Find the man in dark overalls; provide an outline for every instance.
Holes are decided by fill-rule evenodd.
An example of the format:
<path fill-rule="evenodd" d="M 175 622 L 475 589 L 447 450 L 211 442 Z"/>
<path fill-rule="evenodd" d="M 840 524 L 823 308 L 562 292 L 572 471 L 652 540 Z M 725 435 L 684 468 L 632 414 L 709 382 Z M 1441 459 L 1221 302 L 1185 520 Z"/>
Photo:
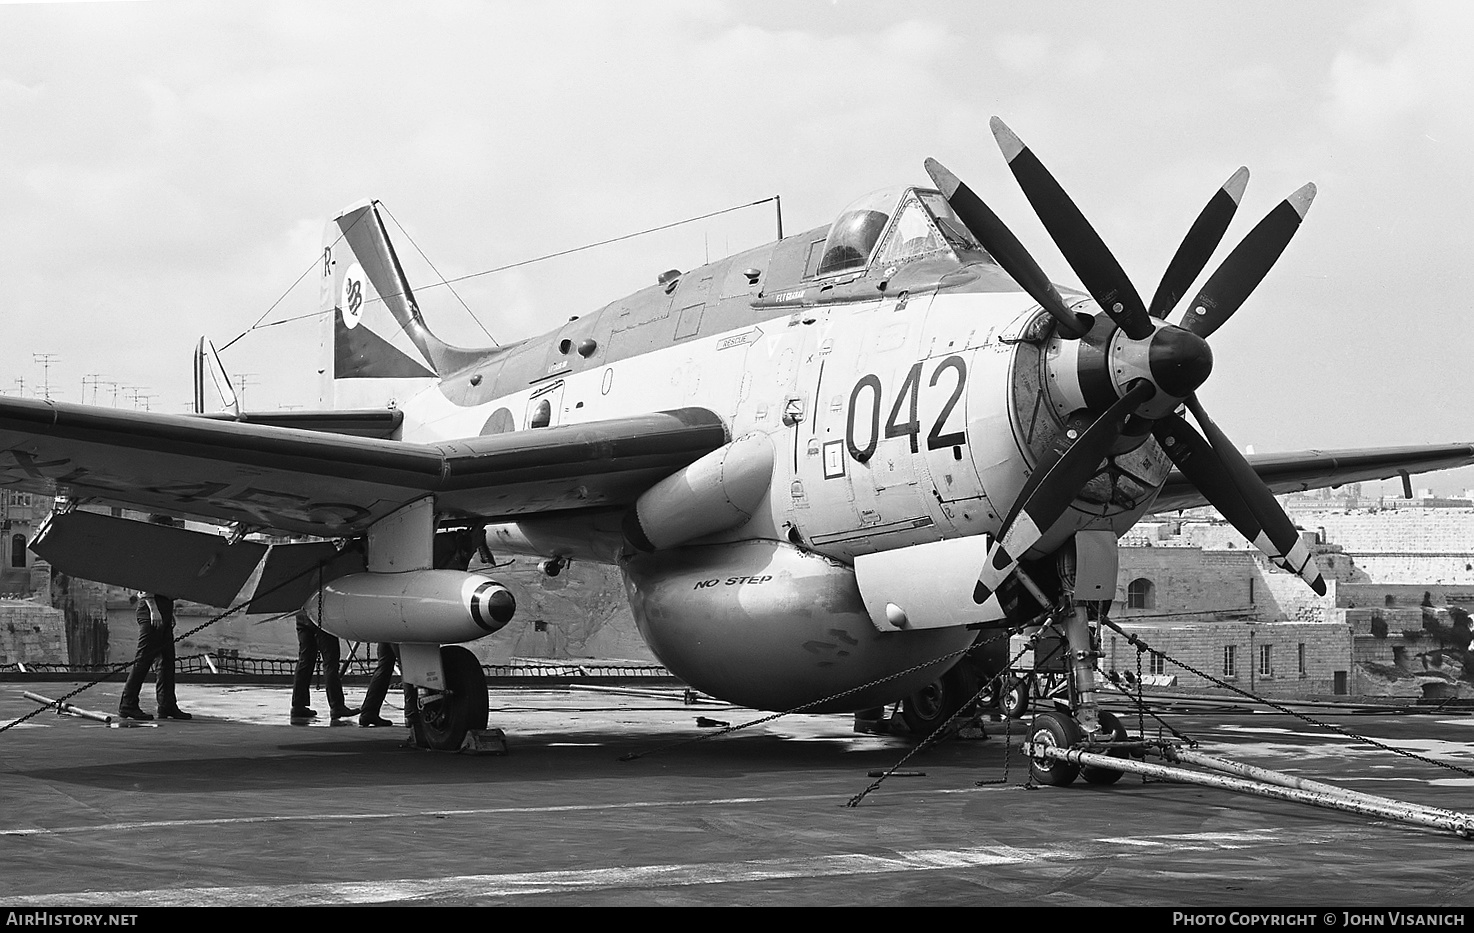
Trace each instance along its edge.
<path fill-rule="evenodd" d="M 378 663 L 375 671 L 371 677 L 360 711 L 359 725 L 363 727 L 376 727 L 393 726 L 394 722 L 381 715 L 381 708 L 391 682 L 395 666 L 398 660 L 396 646 L 390 642 L 378 643 Z"/>
<path fill-rule="evenodd" d="M 172 597 L 151 593 L 141 593 L 137 599 L 136 613 L 139 629 L 135 662 L 123 690 L 119 710 L 120 716 L 127 719 L 148 720 L 155 718 L 140 708 L 139 700 L 142 683 L 156 660 L 160 663 L 156 681 L 156 694 L 158 717 L 166 719 L 189 720 L 192 716 L 178 707 L 175 690 L 174 601 Z"/>
<path fill-rule="evenodd" d="M 295 676 L 290 716 L 294 721 L 314 718 L 317 714 L 309 705 L 311 681 L 320 656 L 324 671 L 324 685 L 333 720 L 342 719 L 359 714 L 359 709 L 347 706 L 342 685 L 340 665 L 341 647 L 339 638 L 326 632 L 313 623 L 305 610 L 299 610 L 295 617 L 299 651 Z"/>
<path fill-rule="evenodd" d="M 123 689 L 119 710 L 120 717 L 127 719 L 148 720 L 155 718 L 141 709 L 139 700 L 142 684 L 154 662 L 160 662 L 156 682 L 156 694 L 158 717 L 167 719 L 188 720 L 193 716 L 179 709 L 175 692 L 174 599 L 168 596 L 147 592 L 137 595 L 136 616 L 139 627 L 136 655 L 133 667 Z M 174 525 L 174 519 L 164 515 L 154 515 L 149 519 L 153 524 Z"/>

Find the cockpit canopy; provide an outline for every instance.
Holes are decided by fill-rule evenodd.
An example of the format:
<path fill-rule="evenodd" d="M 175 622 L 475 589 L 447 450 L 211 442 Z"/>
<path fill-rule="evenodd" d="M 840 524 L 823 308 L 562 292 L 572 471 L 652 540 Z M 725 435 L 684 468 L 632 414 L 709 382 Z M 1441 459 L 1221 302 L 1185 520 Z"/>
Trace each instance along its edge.
<path fill-rule="evenodd" d="M 909 187 L 894 187 L 873 192 L 858 199 L 845 208 L 830 228 L 816 275 L 823 277 L 866 268 L 873 263 L 881 268 L 940 253 L 976 252 L 991 260 L 953 212 L 939 191 Z"/>

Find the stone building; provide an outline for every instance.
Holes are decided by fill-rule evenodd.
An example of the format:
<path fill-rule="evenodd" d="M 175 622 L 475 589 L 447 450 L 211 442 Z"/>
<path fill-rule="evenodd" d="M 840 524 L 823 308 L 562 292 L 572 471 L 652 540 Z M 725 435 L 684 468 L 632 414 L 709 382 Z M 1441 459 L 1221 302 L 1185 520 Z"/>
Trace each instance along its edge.
<path fill-rule="evenodd" d="M 1293 622 L 1166 620 L 1122 625 L 1125 629 L 1174 660 L 1168 661 L 1151 654 L 1140 654 L 1125 639 L 1110 631 L 1102 637 L 1103 669 L 1142 678 L 1145 684 L 1176 688 L 1225 690 L 1224 684 L 1269 698 L 1300 698 L 1342 696 L 1352 693 L 1352 632 L 1346 624 Z"/>
<path fill-rule="evenodd" d="M 1327 582 L 1328 595 L 1317 598 L 1300 580 L 1273 567 L 1225 522 L 1190 519 L 1142 522 L 1122 539 L 1120 572 L 1113 617 L 1157 648 L 1207 674 L 1266 696 L 1474 696 L 1474 674 L 1469 613 L 1474 610 L 1474 510 L 1451 500 L 1413 499 L 1405 508 L 1336 508 L 1344 503 L 1324 497 L 1299 502 L 1293 512 Z M 1147 681 L 1189 689 L 1213 685 L 1208 679 L 1159 660 L 1154 670 L 1149 657 L 1141 659 Z M 1104 667 L 1135 672 L 1135 651 L 1118 636 L 1107 635 Z M 1320 500 L 1322 511 L 1308 507 Z"/>
<path fill-rule="evenodd" d="M 3 558 L 0 562 L 0 598 L 21 599 L 27 598 L 33 593 L 32 572 L 36 559 L 27 549 L 27 544 L 51 506 L 51 499 L 30 493 L 5 489 L 0 491 L 0 535 L 3 539 Z"/>
<path fill-rule="evenodd" d="M 1323 538 L 1336 541 L 1344 560 L 1337 589 L 1337 603 L 1352 631 L 1356 693 L 1371 695 L 1438 698 L 1474 696 L 1474 658 L 1471 654 L 1470 612 L 1474 610 L 1474 508 L 1420 506 L 1394 509 L 1358 509 L 1302 514 L 1299 521 Z"/>
<path fill-rule="evenodd" d="M 1335 580 L 1328 580 L 1328 595 L 1319 597 L 1297 576 L 1277 569 L 1227 523 L 1198 521 L 1146 522 L 1137 525 L 1121 540 L 1119 574 L 1111 618 L 1168 658 L 1139 653 L 1121 635 L 1108 631 L 1102 635 L 1103 669 L 1142 677 L 1148 685 L 1186 689 L 1224 689 L 1213 678 L 1259 695 L 1274 697 L 1344 696 L 1353 688 L 1351 631 L 1335 603 Z"/>
<path fill-rule="evenodd" d="M 0 669 L 17 665 L 65 664 L 72 660 L 69 643 L 71 632 L 66 611 L 52 607 L 50 567 L 27 550 L 27 543 L 51 506 L 50 498 L 5 489 L 0 491 L 0 544 L 4 545 L 0 559 Z"/>

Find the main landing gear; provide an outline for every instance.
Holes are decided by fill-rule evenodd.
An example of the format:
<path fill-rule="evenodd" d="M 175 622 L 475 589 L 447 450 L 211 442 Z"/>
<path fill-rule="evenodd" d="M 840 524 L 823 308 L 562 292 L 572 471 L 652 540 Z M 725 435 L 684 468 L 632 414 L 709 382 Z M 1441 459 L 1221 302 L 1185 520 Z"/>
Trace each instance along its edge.
<path fill-rule="evenodd" d="M 458 645 L 448 645 L 440 648 L 446 689 L 439 691 L 407 684 L 404 688 L 406 714 L 412 729 L 415 744 L 423 748 L 454 751 L 461 748 L 469 731 L 486 729 L 488 720 L 488 692 L 485 676 L 479 661 L 471 651 Z"/>
<path fill-rule="evenodd" d="M 979 639 L 954 665 L 935 680 L 903 698 L 893 713 L 889 706 L 856 713 L 855 732 L 875 734 L 908 734 L 919 740 L 928 738 L 950 722 L 955 733 L 971 738 L 983 738 L 981 715 L 996 704 L 996 686 L 1002 678 L 998 676 L 1007 663 L 1007 638 L 996 637 Z"/>
<path fill-rule="evenodd" d="M 981 681 L 965 657 L 935 681 L 903 699 L 900 708 L 902 720 L 913 735 L 925 737 L 930 735 L 963 709 L 976 696 Z M 986 701 L 980 701 L 980 706 L 987 706 Z"/>

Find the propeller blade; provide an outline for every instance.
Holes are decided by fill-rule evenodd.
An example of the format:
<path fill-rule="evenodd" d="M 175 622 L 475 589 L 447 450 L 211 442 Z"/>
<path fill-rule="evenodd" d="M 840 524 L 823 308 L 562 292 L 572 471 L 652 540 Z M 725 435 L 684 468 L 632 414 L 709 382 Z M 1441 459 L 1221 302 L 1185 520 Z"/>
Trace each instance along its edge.
<path fill-rule="evenodd" d="M 1241 201 L 1249 176 L 1248 167 L 1240 167 L 1210 200 L 1191 227 L 1167 268 L 1148 308 L 1151 318 L 1165 318 L 1204 268 L 1219 244 Z"/>
<path fill-rule="evenodd" d="M 1009 276 L 1051 315 L 1068 335 L 1078 339 L 1087 333 L 1088 329 L 1068 307 L 1041 268 L 1011 231 L 972 190 L 936 160 L 928 158 L 923 165 L 954 211 L 981 245 L 989 252 Z"/>
<path fill-rule="evenodd" d="M 1045 459 L 1029 478 L 1000 530 L 999 536 L 992 542 L 974 593 L 974 600 L 979 606 L 996 597 L 997 590 L 1017 565 L 1019 558 L 1033 546 L 1064 513 L 1107 456 L 1120 434 L 1127 417 L 1155 394 L 1155 388 L 1145 380 L 1139 380 L 1102 415 L 1087 426 L 1089 415 L 1084 412 L 1070 418 Z"/>
<path fill-rule="evenodd" d="M 1168 456 L 1190 482 L 1195 486 L 1235 529 L 1253 543 L 1262 535 L 1262 527 L 1213 448 L 1191 424 L 1174 412 L 1156 421 L 1152 428 L 1153 434 Z"/>
<path fill-rule="evenodd" d="M 1255 545 L 1281 567 L 1299 575 L 1320 595 L 1327 593 L 1325 583 L 1308 549 L 1286 513 L 1248 462 L 1210 418 L 1194 394 L 1186 399 L 1187 405 L 1204 431 L 1214 453 L 1262 531 L 1258 537 L 1251 539 Z"/>
<path fill-rule="evenodd" d="M 1153 328 L 1141 298 L 1117 261 L 1096 232 L 1052 175 L 1012 131 L 995 116 L 990 122 L 995 137 L 1018 182 L 1051 236 L 1090 294 L 1111 319 L 1132 339 L 1141 340 L 1151 335 Z"/>
<path fill-rule="evenodd" d="M 1202 337 L 1208 337 L 1232 316 L 1262 280 L 1286 247 L 1308 211 L 1316 193 L 1316 186 L 1309 182 L 1284 200 L 1262 220 L 1227 257 L 1192 301 L 1181 323 L 1182 327 Z"/>

